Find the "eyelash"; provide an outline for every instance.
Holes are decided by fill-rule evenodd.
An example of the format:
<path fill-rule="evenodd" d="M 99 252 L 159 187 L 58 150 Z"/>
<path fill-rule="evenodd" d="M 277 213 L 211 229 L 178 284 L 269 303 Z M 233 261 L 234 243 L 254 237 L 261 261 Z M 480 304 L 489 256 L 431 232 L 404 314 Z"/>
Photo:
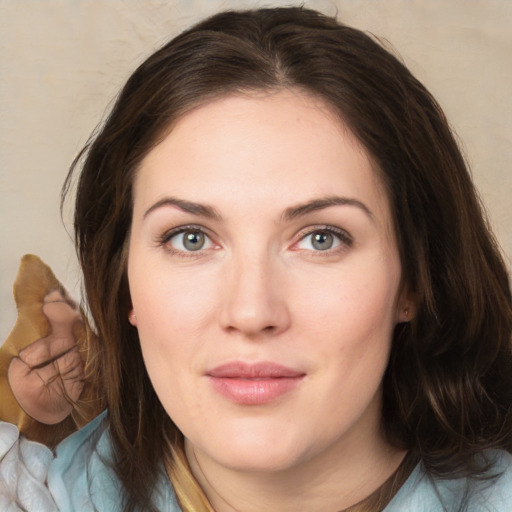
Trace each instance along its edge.
<path fill-rule="evenodd" d="M 316 233 L 323 233 L 332 235 L 340 242 L 338 246 L 333 249 L 319 250 L 309 250 L 316 256 L 328 255 L 345 250 L 353 245 L 353 238 L 349 233 L 342 229 L 327 225 L 311 226 L 298 234 L 297 239 L 291 246 L 295 246 L 308 237 Z M 169 230 L 159 237 L 157 241 L 158 245 L 164 247 L 170 253 L 182 257 L 199 257 L 204 255 L 204 250 L 200 249 L 196 251 L 185 251 L 173 248 L 169 243 L 171 239 L 180 234 L 188 232 L 194 232 L 202 234 L 210 240 L 212 244 L 215 244 L 204 228 L 197 225 L 186 225 Z M 308 250 L 304 249 L 296 248 L 295 251 Z"/>
<path fill-rule="evenodd" d="M 309 236 L 319 233 L 329 234 L 337 238 L 340 243 L 337 247 L 324 250 L 311 251 L 315 256 L 332 255 L 351 247 L 353 244 L 353 238 L 348 232 L 342 229 L 327 225 L 318 225 L 316 226 L 308 227 L 297 236 L 298 240 L 293 244 L 294 246 L 305 240 Z M 297 248 L 298 251 L 303 249 Z"/>
<path fill-rule="evenodd" d="M 204 255 L 204 251 L 200 249 L 196 251 L 185 251 L 173 248 L 170 244 L 171 239 L 180 234 L 188 232 L 193 232 L 202 234 L 211 241 L 211 238 L 205 230 L 205 229 L 197 225 L 185 225 L 170 230 L 166 232 L 157 240 L 158 244 L 166 249 L 170 254 L 185 258 L 190 257 L 198 257 Z"/>

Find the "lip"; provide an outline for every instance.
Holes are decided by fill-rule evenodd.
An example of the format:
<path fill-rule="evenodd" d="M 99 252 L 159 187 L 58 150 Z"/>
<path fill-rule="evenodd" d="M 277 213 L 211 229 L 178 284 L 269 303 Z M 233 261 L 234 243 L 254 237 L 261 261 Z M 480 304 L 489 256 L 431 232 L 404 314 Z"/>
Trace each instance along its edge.
<path fill-rule="evenodd" d="M 282 365 L 270 362 L 263 362 L 250 364 L 238 361 L 221 365 L 205 373 L 214 389 L 223 396 L 236 404 L 247 405 L 262 405 L 273 401 L 294 389 L 301 381 L 306 373 Z"/>

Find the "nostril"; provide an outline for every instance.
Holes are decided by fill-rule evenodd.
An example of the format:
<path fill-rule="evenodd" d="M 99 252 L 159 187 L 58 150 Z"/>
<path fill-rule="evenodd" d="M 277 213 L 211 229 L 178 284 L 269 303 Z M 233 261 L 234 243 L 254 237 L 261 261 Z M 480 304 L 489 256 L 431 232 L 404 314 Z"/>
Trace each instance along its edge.
<path fill-rule="evenodd" d="M 231 325 L 226 327 L 227 331 L 234 334 L 237 333 L 242 333 L 249 338 L 258 338 L 262 336 L 273 335 L 277 333 L 279 329 L 277 325 L 268 325 L 261 328 L 253 326 L 245 326 L 243 329 L 235 325 Z"/>

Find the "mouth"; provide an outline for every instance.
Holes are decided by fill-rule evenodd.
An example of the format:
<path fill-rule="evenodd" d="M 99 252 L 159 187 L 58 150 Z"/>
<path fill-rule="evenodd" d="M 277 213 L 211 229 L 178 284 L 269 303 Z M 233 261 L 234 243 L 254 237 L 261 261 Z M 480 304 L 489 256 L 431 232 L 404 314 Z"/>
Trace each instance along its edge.
<path fill-rule="evenodd" d="M 250 364 L 237 361 L 219 366 L 205 373 L 216 392 L 232 402 L 241 405 L 262 405 L 271 402 L 295 389 L 305 376 L 306 373 L 271 362 L 265 362 Z"/>

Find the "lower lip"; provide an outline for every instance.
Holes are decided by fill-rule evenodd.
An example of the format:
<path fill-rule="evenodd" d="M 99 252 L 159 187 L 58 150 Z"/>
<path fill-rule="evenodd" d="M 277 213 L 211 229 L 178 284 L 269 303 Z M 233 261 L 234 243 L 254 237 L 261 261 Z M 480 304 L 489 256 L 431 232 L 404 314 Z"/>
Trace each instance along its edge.
<path fill-rule="evenodd" d="M 303 376 L 293 377 L 250 379 L 215 377 L 209 377 L 210 381 L 216 391 L 236 404 L 249 405 L 262 405 L 273 401 L 291 391 L 301 382 Z"/>

